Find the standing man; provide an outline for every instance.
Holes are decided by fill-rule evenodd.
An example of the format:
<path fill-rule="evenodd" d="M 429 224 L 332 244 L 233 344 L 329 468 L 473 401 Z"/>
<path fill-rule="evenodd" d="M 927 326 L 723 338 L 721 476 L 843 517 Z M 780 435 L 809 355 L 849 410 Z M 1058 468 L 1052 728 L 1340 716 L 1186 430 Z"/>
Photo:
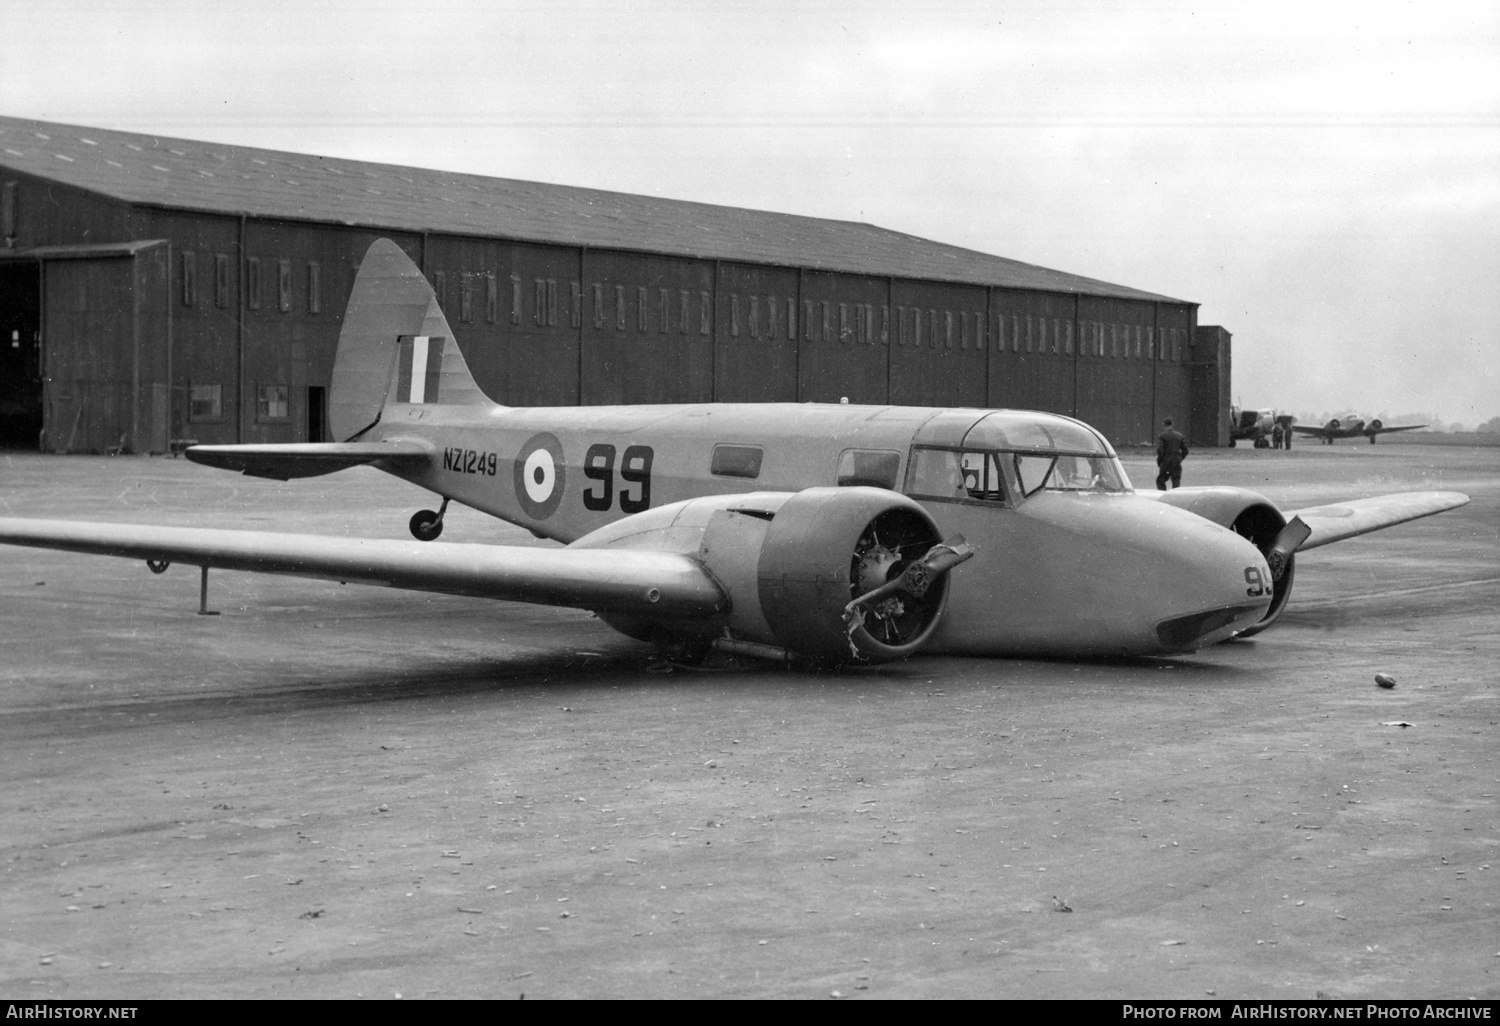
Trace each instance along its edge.
<path fill-rule="evenodd" d="M 1272 441 L 1272 447 L 1278 450 L 1282 449 L 1284 431 L 1281 423 L 1278 421 L 1273 424 Z"/>
<path fill-rule="evenodd" d="M 1169 417 L 1163 420 L 1164 431 L 1160 434 L 1157 444 L 1157 462 L 1159 470 L 1156 480 L 1157 490 L 1167 490 L 1167 482 L 1170 477 L 1172 487 L 1181 487 L 1182 461 L 1187 457 L 1189 450 L 1184 436 L 1173 428 L 1173 419 Z"/>

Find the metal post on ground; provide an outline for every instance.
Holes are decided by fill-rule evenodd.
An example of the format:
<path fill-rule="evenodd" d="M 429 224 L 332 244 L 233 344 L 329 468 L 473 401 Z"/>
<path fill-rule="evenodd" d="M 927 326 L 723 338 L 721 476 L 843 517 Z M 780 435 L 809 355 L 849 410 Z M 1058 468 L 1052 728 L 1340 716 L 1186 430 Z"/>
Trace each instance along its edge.
<path fill-rule="evenodd" d="M 208 578 L 209 567 L 205 565 L 201 567 L 200 590 L 200 608 L 197 615 L 210 616 L 215 616 L 220 615 L 219 611 L 212 611 L 207 608 Z"/>

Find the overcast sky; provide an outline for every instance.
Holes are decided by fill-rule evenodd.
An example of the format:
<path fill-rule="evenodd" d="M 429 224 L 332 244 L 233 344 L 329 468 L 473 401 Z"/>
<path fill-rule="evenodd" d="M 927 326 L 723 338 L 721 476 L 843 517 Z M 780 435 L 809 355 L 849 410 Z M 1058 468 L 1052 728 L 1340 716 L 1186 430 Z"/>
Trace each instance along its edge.
<path fill-rule="evenodd" d="M 1369 415 L 1424 412 L 1472 426 L 1500 412 L 1500 2 L 1359 3 L 979 2 L 502 2 L 455 0 L 208 3 L 6 0 L 0 8 L 0 112 L 17 116 L 862 221 L 1200 303 L 1199 323 L 1224 325 L 1234 334 L 1233 395 L 1247 404 L 1311 413 L 1351 408 Z"/>

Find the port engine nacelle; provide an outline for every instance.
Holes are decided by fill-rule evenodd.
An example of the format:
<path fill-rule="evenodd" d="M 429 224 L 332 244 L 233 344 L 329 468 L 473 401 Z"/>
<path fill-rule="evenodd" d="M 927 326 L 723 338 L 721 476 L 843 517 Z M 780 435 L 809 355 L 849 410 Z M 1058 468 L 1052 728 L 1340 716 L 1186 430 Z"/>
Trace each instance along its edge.
<path fill-rule="evenodd" d="M 869 487 L 820 487 L 793 493 L 768 492 L 699 498 L 651 510 L 604 527 L 574 544 L 580 547 L 617 547 L 677 552 L 697 557 L 727 595 L 726 607 L 714 621 L 673 621 L 611 615 L 603 617 L 613 627 L 642 640 L 722 648 L 821 663 L 886 662 L 912 655 L 932 635 L 947 605 L 947 572 L 971 553 L 961 538 L 946 546 L 929 514 L 915 501 L 889 490 Z"/>

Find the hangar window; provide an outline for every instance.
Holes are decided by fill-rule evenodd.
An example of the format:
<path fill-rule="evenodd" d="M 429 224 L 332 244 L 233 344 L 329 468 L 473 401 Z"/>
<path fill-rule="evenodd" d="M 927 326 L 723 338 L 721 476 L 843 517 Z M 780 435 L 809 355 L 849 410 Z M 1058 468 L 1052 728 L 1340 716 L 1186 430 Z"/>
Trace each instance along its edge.
<path fill-rule="evenodd" d="M 847 303 L 839 303 L 838 308 L 838 342 L 847 343 L 853 341 L 849 323 L 849 312 Z"/>
<path fill-rule="evenodd" d="M 447 307 L 446 284 L 446 272 L 442 270 L 436 270 L 433 275 L 432 285 L 439 308 L 446 313 Z"/>
<path fill-rule="evenodd" d="M 592 288 L 593 322 L 595 328 L 602 329 L 605 323 L 604 294 L 603 286 L 599 283 L 593 283 Z"/>
<path fill-rule="evenodd" d="M 778 338 L 778 327 L 779 309 L 778 298 L 769 295 L 766 299 L 767 307 L 767 339 L 774 339 Z"/>
<path fill-rule="evenodd" d="M 711 473 L 715 475 L 753 479 L 760 475 L 763 458 L 763 449 L 758 446 L 719 444 L 713 447 L 711 463 Z"/>
<path fill-rule="evenodd" d="M 1060 319 L 1054 317 L 1053 321 L 1052 344 L 1051 351 L 1055 354 L 1060 353 L 1060 342 L 1062 334 L 1062 323 Z"/>
<path fill-rule="evenodd" d="M 571 283 L 571 292 L 572 300 L 571 304 L 570 323 L 571 327 L 578 329 L 581 325 L 582 313 L 581 309 L 582 299 L 581 283 L 574 279 Z"/>
<path fill-rule="evenodd" d="M 684 289 L 679 291 L 679 333 L 685 335 L 689 332 L 690 312 L 690 295 L 689 290 Z"/>
<path fill-rule="evenodd" d="M 196 305 L 196 253 L 189 251 L 184 251 L 181 255 L 182 304 L 186 307 L 192 307 Z"/>
<path fill-rule="evenodd" d="M 731 291 L 730 296 L 730 333 L 731 337 L 738 337 L 740 332 L 739 325 L 739 297 L 737 293 Z"/>
<path fill-rule="evenodd" d="M 615 286 L 615 292 L 616 314 L 616 330 L 623 331 L 626 326 L 626 301 L 625 297 L 626 293 L 624 286 Z"/>
<path fill-rule="evenodd" d="M 960 347 L 965 350 L 970 349 L 969 322 L 969 315 L 967 311 L 960 311 L 959 316 L 959 329 Z"/>
<path fill-rule="evenodd" d="M 832 341 L 831 305 L 829 301 L 821 301 L 821 308 L 822 334 L 822 341 L 827 342 Z"/>
<path fill-rule="evenodd" d="M 7 241 L 7 246 L 17 234 L 17 205 L 18 183 L 13 181 L 4 183 L 0 191 L 0 233 Z"/>
<path fill-rule="evenodd" d="M 519 274 L 512 274 L 510 278 L 511 284 L 511 298 L 510 321 L 512 325 L 519 325 L 521 317 L 521 280 Z"/>
<path fill-rule="evenodd" d="M 896 341 L 898 346 L 905 346 L 907 343 L 906 328 L 906 307 L 903 305 L 897 305 L 896 309 L 897 313 L 897 322 Z"/>
<path fill-rule="evenodd" d="M 215 254 L 214 294 L 215 305 L 219 308 L 226 308 L 228 304 L 229 292 L 229 257 L 225 254 Z"/>
<path fill-rule="evenodd" d="M 463 271 L 460 278 L 460 320 L 465 323 L 472 322 L 472 310 L 473 276 L 472 272 Z"/>
<path fill-rule="evenodd" d="M 257 389 L 257 422 L 281 422 L 289 419 L 288 387 L 284 385 L 260 384 Z"/>
<path fill-rule="evenodd" d="M 254 310 L 261 310 L 263 285 L 262 264 L 260 258 L 247 258 L 246 276 L 247 280 L 246 295 L 248 308 Z"/>
<path fill-rule="evenodd" d="M 754 294 L 748 295 L 748 324 L 749 334 L 751 338 L 759 338 L 759 296 Z"/>
<path fill-rule="evenodd" d="M 647 329 L 647 289 L 643 286 L 639 286 L 637 290 L 637 331 L 644 333 Z"/>
<path fill-rule="evenodd" d="M 659 291 L 659 318 L 660 324 L 659 329 L 662 334 L 668 333 L 670 320 L 670 303 L 669 290 L 662 287 Z"/>
<path fill-rule="evenodd" d="M 892 451 L 847 449 L 840 454 L 837 472 L 837 483 L 839 487 L 856 486 L 868 486 L 895 490 L 900 462 L 900 453 Z"/>
<path fill-rule="evenodd" d="M 711 321 L 711 310 L 710 297 L 708 291 L 699 291 L 700 309 L 699 334 L 703 336 L 709 336 L 712 330 Z"/>
<path fill-rule="evenodd" d="M 494 273 L 487 273 L 485 277 L 486 285 L 486 323 L 495 324 L 498 319 L 498 281 Z"/>
<path fill-rule="evenodd" d="M 278 263 L 278 304 L 280 311 L 284 313 L 290 311 L 292 304 L 292 284 L 291 261 L 287 259 L 280 259 Z"/>
<path fill-rule="evenodd" d="M 797 336 L 796 309 L 796 304 L 793 297 L 789 296 L 786 299 L 787 329 L 787 338 L 795 340 Z"/>
<path fill-rule="evenodd" d="M 1065 355 L 1073 356 L 1074 346 L 1073 339 L 1074 325 L 1073 321 L 1069 320 L 1064 322 L 1064 351 Z"/>
<path fill-rule="evenodd" d="M 321 312 L 321 268 L 318 262 L 309 261 L 307 267 L 307 309 L 310 314 L 317 314 Z"/>
<path fill-rule="evenodd" d="M 535 326 L 545 326 L 547 322 L 546 314 L 547 298 L 547 280 L 542 278 L 534 278 L 534 308 L 533 317 Z"/>
<path fill-rule="evenodd" d="M 889 329 L 890 309 L 888 305 L 882 305 L 881 310 L 881 314 L 880 335 L 879 340 L 882 345 L 888 345 L 889 341 Z"/>
<path fill-rule="evenodd" d="M 194 383 L 189 386 L 190 401 L 189 420 L 193 422 L 214 422 L 222 420 L 222 386 L 218 384 L 200 384 Z"/>

